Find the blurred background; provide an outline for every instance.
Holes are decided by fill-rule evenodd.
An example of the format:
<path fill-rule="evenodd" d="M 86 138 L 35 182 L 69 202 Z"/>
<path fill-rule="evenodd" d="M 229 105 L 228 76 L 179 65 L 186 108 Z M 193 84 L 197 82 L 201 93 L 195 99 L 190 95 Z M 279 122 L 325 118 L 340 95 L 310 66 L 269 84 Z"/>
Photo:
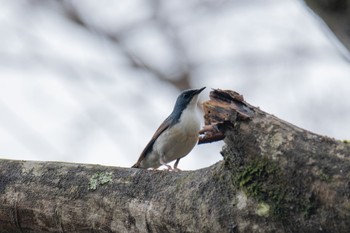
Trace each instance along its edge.
<path fill-rule="evenodd" d="M 135 0 L 112 1 L 108 0 L 92 1 L 64 0 L 3 0 L 0 11 L 0 157 L 10 159 L 77 162 L 129 167 L 135 163 L 140 153 L 159 125 L 169 114 L 180 91 L 189 88 L 208 87 L 201 95 L 201 101 L 207 100 L 211 88 L 232 89 L 242 94 L 249 103 L 307 130 L 339 139 L 350 139 L 350 76 L 349 54 L 345 47 L 318 16 L 303 1 L 293 0 L 189 0 L 185 1 Z M 186 158 L 181 160 L 179 168 L 187 170 L 206 167 L 221 159 L 220 152 L 223 142 L 197 146 Z"/>

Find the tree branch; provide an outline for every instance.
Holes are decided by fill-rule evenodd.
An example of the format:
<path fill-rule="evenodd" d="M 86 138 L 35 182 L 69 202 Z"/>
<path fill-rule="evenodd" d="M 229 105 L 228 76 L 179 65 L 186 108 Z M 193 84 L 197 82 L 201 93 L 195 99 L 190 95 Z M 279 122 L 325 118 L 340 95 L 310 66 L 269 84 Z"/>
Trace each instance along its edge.
<path fill-rule="evenodd" d="M 347 232 L 350 227 L 350 146 L 346 143 L 314 134 L 283 121 L 248 104 L 236 93 L 231 91 L 215 90 L 210 95 L 211 99 L 204 104 L 206 124 L 224 135 L 226 144 L 221 152 L 223 160 L 207 168 L 194 171 L 173 172 L 62 163 L 0 160 L 0 232 Z"/>
<path fill-rule="evenodd" d="M 346 54 L 343 50 L 346 59 L 350 59 L 349 55 L 350 47 L 350 36 L 349 32 L 350 28 L 349 22 L 350 18 L 350 0 L 304 0 L 307 5 L 319 16 L 334 34 L 344 46 L 347 50 Z"/>

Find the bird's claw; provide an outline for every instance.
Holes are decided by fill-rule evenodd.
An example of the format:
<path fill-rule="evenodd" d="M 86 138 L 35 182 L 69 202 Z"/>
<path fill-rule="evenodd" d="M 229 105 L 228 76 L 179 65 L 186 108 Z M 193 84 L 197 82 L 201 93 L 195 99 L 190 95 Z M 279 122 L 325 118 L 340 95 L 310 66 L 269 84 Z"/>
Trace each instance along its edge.
<path fill-rule="evenodd" d="M 163 165 L 166 166 L 168 171 L 173 171 L 173 168 L 169 165 Z"/>

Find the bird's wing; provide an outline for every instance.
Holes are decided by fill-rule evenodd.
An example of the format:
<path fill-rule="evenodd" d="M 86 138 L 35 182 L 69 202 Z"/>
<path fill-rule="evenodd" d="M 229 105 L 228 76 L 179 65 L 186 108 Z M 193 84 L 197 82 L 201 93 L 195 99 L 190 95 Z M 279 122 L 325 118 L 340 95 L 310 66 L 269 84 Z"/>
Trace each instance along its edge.
<path fill-rule="evenodd" d="M 171 120 L 169 116 L 159 127 L 156 131 L 152 138 L 146 146 L 142 152 L 137 162 L 131 167 L 134 168 L 139 168 L 142 160 L 145 158 L 148 153 L 152 148 L 154 143 L 159 136 L 168 128 L 169 128 Z"/>

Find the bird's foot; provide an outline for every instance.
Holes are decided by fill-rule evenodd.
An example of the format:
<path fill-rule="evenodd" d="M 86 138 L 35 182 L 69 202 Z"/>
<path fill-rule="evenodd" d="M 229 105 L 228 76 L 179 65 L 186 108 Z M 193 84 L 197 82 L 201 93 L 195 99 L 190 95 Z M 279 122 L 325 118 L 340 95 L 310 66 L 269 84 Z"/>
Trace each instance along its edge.
<path fill-rule="evenodd" d="M 174 169 L 169 165 L 164 164 L 164 166 L 168 167 L 167 168 L 167 171 L 173 171 Z"/>
<path fill-rule="evenodd" d="M 166 164 L 162 158 L 160 158 L 160 161 L 159 161 L 161 165 L 166 166 L 168 171 L 172 171 L 173 169 L 170 165 Z"/>
<path fill-rule="evenodd" d="M 147 170 L 150 170 L 154 172 L 156 172 L 161 171 L 156 168 L 150 168 Z"/>
<path fill-rule="evenodd" d="M 178 172 L 182 170 L 181 169 L 174 167 L 173 170 L 174 172 Z"/>

